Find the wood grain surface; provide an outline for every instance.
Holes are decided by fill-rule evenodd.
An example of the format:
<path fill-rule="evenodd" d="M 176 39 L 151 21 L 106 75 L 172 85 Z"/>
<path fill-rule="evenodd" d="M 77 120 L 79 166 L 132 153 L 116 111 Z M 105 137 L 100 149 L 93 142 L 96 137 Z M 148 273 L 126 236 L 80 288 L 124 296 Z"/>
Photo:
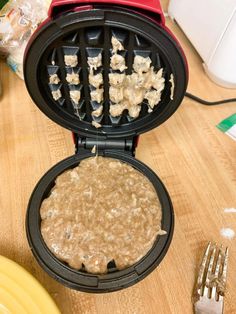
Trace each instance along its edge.
<path fill-rule="evenodd" d="M 160 0 L 163 11 L 166 12 L 168 11 L 168 7 L 170 0 Z"/>
<path fill-rule="evenodd" d="M 31 100 L 22 81 L 8 69 L 4 63 L 0 63 L 0 79 L 3 84 L 4 95 L 0 102 L 0 219 L 1 223 L 0 234 L 0 254 L 12 259 L 30 271 L 43 285 L 55 300 L 63 314 L 157 314 L 188 314 L 193 312 L 191 298 L 197 268 L 205 247 L 209 240 L 229 246 L 230 252 L 225 310 L 226 314 L 236 313 L 236 238 L 229 240 L 220 235 L 221 228 L 228 227 L 236 231 L 236 213 L 224 213 L 225 208 L 236 207 L 236 143 L 216 128 L 216 124 L 236 111 L 236 103 L 212 107 L 203 106 L 186 99 L 178 111 L 163 125 L 141 136 L 137 157 L 152 168 L 166 185 L 173 202 L 176 220 L 173 241 L 166 256 L 158 268 L 143 281 L 125 290 L 115 293 L 99 295 L 77 292 L 64 287 L 52 279 L 41 269 L 32 255 L 27 243 L 24 224 L 27 204 L 33 188 L 42 175 L 53 165 L 64 158 L 73 154 L 74 150 L 71 133 L 52 122 L 38 110 Z M 181 42 L 189 61 L 190 79 L 188 90 L 208 100 L 235 97 L 236 90 L 228 90 L 216 85 L 209 80 L 202 69 L 201 60 L 181 31 L 171 21 L 167 22 Z"/>

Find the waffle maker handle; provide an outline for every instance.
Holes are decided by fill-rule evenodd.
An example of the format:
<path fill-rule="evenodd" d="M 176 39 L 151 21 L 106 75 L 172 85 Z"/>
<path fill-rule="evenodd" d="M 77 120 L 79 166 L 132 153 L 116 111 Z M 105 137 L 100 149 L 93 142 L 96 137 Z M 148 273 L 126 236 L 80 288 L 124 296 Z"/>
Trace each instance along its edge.
<path fill-rule="evenodd" d="M 157 22 L 157 17 L 158 15 L 159 24 L 164 27 L 165 23 L 165 18 L 162 10 L 161 5 L 159 0 L 144 0 L 146 1 L 140 0 L 52 0 L 48 13 L 49 18 L 52 18 L 65 11 L 73 9 L 75 11 L 92 9 L 94 4 L 98 4 L 115 5 L 125 6 L 145 11 L 156 14 L 155 19 Z"/>

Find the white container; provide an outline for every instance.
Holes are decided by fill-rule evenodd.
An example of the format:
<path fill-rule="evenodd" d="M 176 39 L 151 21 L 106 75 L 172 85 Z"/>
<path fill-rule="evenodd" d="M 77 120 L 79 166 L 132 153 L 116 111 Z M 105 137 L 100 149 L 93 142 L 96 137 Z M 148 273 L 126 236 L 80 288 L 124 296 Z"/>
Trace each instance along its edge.
<path fill-rule="evenodd" d="M 236 88 L 236 0 L 200 0 L 196 1 L 190 0 L 170 0 L 168 11 L 170 17 L 176 21 L 189 39 L 203 60 L 203 64 L 206 72 L 213 81 L 225 87 L 232 88 Z"/>

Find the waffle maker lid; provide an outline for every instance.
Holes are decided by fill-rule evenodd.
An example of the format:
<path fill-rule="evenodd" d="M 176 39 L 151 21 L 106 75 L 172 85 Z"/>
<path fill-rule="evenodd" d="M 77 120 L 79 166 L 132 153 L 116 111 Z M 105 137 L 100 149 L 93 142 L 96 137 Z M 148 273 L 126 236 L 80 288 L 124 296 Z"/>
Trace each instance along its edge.
<path fill-rule="evenodd" d="M 158 126 L 168 119 L 176 110 L 183 99 L 187 84 L 187 67 L 185 58 L 181 49 L 166 27 L 158 23 L 158 15 L 156 21 L 151 17 L 129 8 L 115 6 L 93 5 L 93 7 L 87 7 L 83 10 L 67 11 L 45 21 L 32 37 L 26 50 L 24 61 L 24 72 L 25 82 L 30 95 L 38 107 L 51 119 L 62 126 L 69 129 L 80 136 L 101 138 L 126 138 L 138 135 Z M 112 48 L 111 39 L 113 35 L 121 42 L 126 50 L 119 52 L 125 58 L 127 67 L 126 74 L 131 74 L 135 55 L 151 58 L 155 70 L 163 69 L 163 76 L 165 80 L 165 87 L 162 93 L 161 100 L 152 112 L 148 112 L 147 100 L 142 103 L 139 118 L 131 118 L 126 109 L 121 116 L 113 117 L 108 113 L 111 105 L 109 97 L 109 88 L 110 58 L 112 54 Z M 89 67 L 87 62 L 88 58 L 97 56 L 100 52 L 102 56 L 102 65 L 95 73 L 103 73 L 104 87 L 104 94 L 103 111 L 100 117 L 94 117 L 91 113 L 99 107 L 98 103 L 91 101 L 90 93 L 93 89 L 88 80 Z M 64 55 L 77 55 L 78 63 L 74 68 L 65 65 Z M 80 84 L 74 85 L 68 83 L 65 76 L 73 72 L 79 74 Z M 81 95 L 79 103 L 75 104 L 70 98 L 70 91 L 80 91 Z M 57 84 L 49 84 L 49 77 L 56 73 L 61 81 Z M 57 101 L 53 99 L 52 92 L 59 89 L 62 95 Z M 170 78 L 172 73 L 174 78 L 174 92 L 172 100 Z M 93 120 L 103 126 L 97 129 L 93 125 Z"/>

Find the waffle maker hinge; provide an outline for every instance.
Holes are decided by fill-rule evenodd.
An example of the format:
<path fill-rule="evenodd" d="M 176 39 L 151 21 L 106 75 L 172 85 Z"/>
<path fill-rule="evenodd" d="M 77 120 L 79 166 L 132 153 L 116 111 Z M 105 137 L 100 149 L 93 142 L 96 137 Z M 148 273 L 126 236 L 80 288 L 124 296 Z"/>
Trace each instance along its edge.
<path fill-rule="evenodd" d="M 132 156 L 135 156 L 135 150 L 137 146 L 138 138 L 138 136 L 133 137 L 128 139 L 102 139 L 92 138 L 80 137 L 77 135 L 74 136 L 75 142 L 75 150 L 77 154 L 81 154 L 92 150 L 95 145 L 98 152 L 99 151 L 122 151 L 120 152 L 126 153 Z"/>

